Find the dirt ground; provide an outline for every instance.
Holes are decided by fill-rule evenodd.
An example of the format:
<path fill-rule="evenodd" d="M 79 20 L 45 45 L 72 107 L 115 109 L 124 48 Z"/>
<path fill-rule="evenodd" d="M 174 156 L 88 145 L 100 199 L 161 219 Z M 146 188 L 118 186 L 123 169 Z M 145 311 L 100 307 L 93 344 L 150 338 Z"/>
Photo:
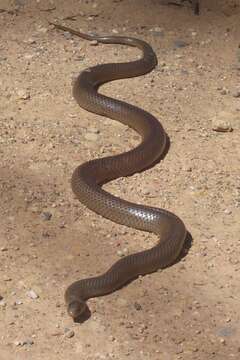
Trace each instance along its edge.
<path fill-rule="evenodd" d="M 93 360 L 114 359 L 188 360 L 197 359 L 240 359 L 240 224 L 240 10 L 240 1 L 201 1 L 201 16 L 194 16 L 188 3 L 178 7 L 159 0 L 47 1 L 8 1 L 0 0 L 0 94 L 0 197 L 0 360 L 77 359 Z M 159 164 L 143 173 L 115 181 L 104 186 L 109 191 L 131 201 L 165 208 L 174 212 L 183 219 L 192 238 L 191 246 L 181 261 L 165 270 L 138 279 L 122 289 L 108 296 L 90 300 L 91 317 L 82 324 L 76 323 L 67 315 L 63 297 L 65 288 L 75 280 L 101 273 L 121 256 L 152 246 L 156 240 L 154 236 L 121 226 L 104 219 L 88 210 L 75 199 L 70 186 L 71 174 L 77 165 L 91 158 L 127 151 L 138 143 L 139 137 L 131 130 L 115 122 L 81 110 L 72 97 L 72 79 L 84 68 L 99 63 L 135 59 L 140 53 L 135 49 L 114 45 L 95 45 L 57 30 L 48 25 L 48 20 L 61 22 L 76 29 L 111 34 L 119 33 L 138 37 L 149 42 L 157 53 L 159 64 L 153 72 L 143 77 L 118 81 L 104 86 L 101 91 L 144 108 L 159 118 L 170 138 L 170 147 L 166 156 Z"/>

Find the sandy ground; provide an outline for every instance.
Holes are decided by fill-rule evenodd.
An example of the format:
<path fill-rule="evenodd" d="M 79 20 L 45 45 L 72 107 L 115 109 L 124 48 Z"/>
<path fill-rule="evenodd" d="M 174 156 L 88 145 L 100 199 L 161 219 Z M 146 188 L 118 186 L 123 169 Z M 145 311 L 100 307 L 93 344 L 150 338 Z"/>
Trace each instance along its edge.
<path fill-rule="evenodd" d="M 26 360 L 31 359 L 149 359 L 153 360 L 240 359 L 240 306 L 239 302 L 240 282 L 240 148 L 240 1 L 202 1 L 201 16 L 193 16 L 191 8 L 187 3 L 183 7 L 167 6 L 158 0 L 80 1 L 8 1 L 0 0 L 0 7 L 0 94 L 0 172 L 0 296 L 0 359 Z M 132 201 L 165 208 L 177 213 L 184 221 L 192 238 L 191 248 L 178 263 L 163 271 L 143 277 L 109 296 L 90 300 L 91 317 L 82 324 L 74 323 L 67 314 L 63 298 L 64 290 L 72 281 L 101 273 L 122 255 L 150 247 L 156 240 L 153 236 L 112 223 L 86 209 L 74 198 L 70 186 L 71 173 L 78 164 L 95 157 L 118 153 L 134 147 L 140 139 L 134 132 L 117 123 L 88 113 L 80 109 L 71 95 L 72 80 L 82 69 L 97 63 L 135 59 L 139 53 L 136 49 L 112 45 L 92 45 L 88 42 L 54 30 L 47 23 L 57 20 L 77 29 L 102 33 L 116 33 L 136 36 L 150 42 L 158 55 L 159 64 L 153 72 L 143 77 L 115 82 L 104 86 L 102 92 L 138 105 L 151 112 L 160 119 L 169 136 L 171 143 L 166 157 L 153 168 L 125 179 L 119 179 L 105 186 L 109 191 Z"/>

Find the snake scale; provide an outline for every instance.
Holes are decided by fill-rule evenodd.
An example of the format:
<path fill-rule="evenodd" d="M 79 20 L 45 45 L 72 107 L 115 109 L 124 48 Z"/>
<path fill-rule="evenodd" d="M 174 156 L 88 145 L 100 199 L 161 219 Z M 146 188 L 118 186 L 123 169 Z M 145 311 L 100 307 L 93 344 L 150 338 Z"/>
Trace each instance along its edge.
<path fill-rule="evenodd" d="M 57 24 L 52 24 L 57 28 L 69 32 L 87 40 L 96 40 L 100 43 L 109 44 L 123 44 L 139 48 L 142 52 L 142 57 L 137 60 L 125 63 L 112 63 L 97 65 L 82 71 L 75 81 L 73 87 L 73 95 L 80 107 L 90 112 L 116 120 L 132 128 L 141 135 L 141 142 L 136 148 L 118 155 L 88 161 L 77 167 L 73 173 L 71 183 L 74 194 L 85 206 L 113 222 L 156 234 L 161 239 L 153 248 L 124 257 L 113 264 L 111 268 L 102 275 L 73 282 L 66 290 L 65 299 L 69 315 L 75 319 L 84 313 L 87 308 L 86 301 L 91 298 L 111 293 L 118 289 L 128 282 L 138 277 L 158 270 L 172 264 L 179 255 L 184 243 L 186 235 L 186 228 L 181 219 L 167 210 L 135 204 L 116 197 L 102 189 L 102 184 L 117 178 L 127 176 L 143 170 L 156 161 L 163 153 L 166 143 L 166 134 L 161 124 L 154 116 L 140 108 L 119 100 L 108 97 L 98 92 L 98 87 L 107 82 L 118 79 L 140 76 L 151 71 L 157 65 L 157 57 L 149 44 L 141 40 L 129 37 L 117 36 L 101 36 L 90 34 L 85 34 Z"/>

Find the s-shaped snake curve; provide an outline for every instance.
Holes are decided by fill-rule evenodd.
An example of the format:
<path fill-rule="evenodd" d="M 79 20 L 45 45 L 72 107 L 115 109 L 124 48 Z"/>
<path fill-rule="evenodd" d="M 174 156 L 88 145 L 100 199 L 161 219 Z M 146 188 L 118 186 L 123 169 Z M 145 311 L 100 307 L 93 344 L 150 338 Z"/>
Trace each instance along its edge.
<path fill-rule="evenodd" d="M 132 128 L 140 135 L 142 140 L 136 148 L 118 155 L 88 161 L 77 167 L 72 176 L 72 189 L 77 198 L 87 207 L 100 215 L 117 223 L 141 230 L 153 233 L 160 237 L 160 241 L 150 249 L 126 256 L 114 263 L 111 268 L 102 275 L 73 282 L 67 289 L 65 293 L 65 299 L 69 315 L 75 319 L 84 313 L 87 307 L 86 302 L 89 298 L 105 295 L 113 292 L 138 276 L 147 274 L 170 265 L 176 260 L 180 253 L 186 238 L 186 228 L 181 219 L 174 214 L 166 210 L 132 203 L 116 197 L 102 189 L 101 185 L 114 179 L 131 175 L 148 167 L 156 161 L 163 153 L 166 143 L 166 134 L 161 124 L 154 116 L 140 108 L 119 100 L 108 97 L 98 92 L 99 86 L 113 80 L 139 76 L 149 72 L 157 65 L 157 57 L 149 44 L 141 40 L 135 38 L 119 36 L 101 36 L 79 32 L 61 25 L 52 24 L 57 28 L 71 33 L 87 40 L 96 40 L 100 43 L 109 44 L 123 44 L 139 48 L 142 52 L 142 57 L 138 60 L 125 63 L 112 63 L 97 65 L 82 71 L 75 81 L 73 88 L 73 95 L 80 107 L 90 112 L 104 116 L 120 122 Z"/>

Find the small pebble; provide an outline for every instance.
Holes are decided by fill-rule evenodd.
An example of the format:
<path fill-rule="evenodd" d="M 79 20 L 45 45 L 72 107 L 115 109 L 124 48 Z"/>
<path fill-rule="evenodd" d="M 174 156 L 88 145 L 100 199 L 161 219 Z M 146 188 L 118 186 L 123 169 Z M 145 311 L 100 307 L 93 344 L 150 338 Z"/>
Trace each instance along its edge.
<path fill-rule="evenodd" d="M 220 117 L 216 116 L 213 120 L 212 123 L 212 130 L 213 130 L 217 132 L 231 132 L 233 130 L 231 125 L 229 121 Z"/>
<path fill-rule="evenodd" d="M 42 234 L 42 236 L 46 238 L 49 237 L 50 237 L 50 236 L 49 232 L 45 231 L 43 231 Z"/>
<path fill-rule="evenodd" d="M 43 33 L 47 33 L 48 32 L 48 28 L 44 27 L 39 27 L 37 30 L 38 32 Z"/>
<path fill-rule="evenodd" d="M 36 42 L 37 41 L 33 38 L 29 38 L 25 40 L 24 39 L 24 43 L 29 44 L 35 44 Z"/>
<path fill-rule="evenodd" d="M 8 58 L 5 56 L 0 56 L 0 63 L 7 60 Z"/>
<path fill-rule="evenodd" d="M 4 299 L 1 299 L 0 302 L 0 307 L 6 307 L 6 303 Z"/>
<path fill-rule="evenodd" d="M 26 293 L 28 297 L 32 299 L 36 299 L 40 297 L 39 296 L 35 291 L 31 290 L 30 290 Z"/>
<path fill-rule="evenodd" d="M 4 275 L 3 277 L 3 281 L 12 281 L 12 278 L 8 277 L 10 276 Z"/>
<path fill-rule="evenodd" d="M 67 338 L 72 338 L 75 334 L 76 333 L 72 330 L 68 328 L 65 328 L 64 331 L 64 336 Z"/>
<path fill-rule="evenodd" d="M 163 29 L 159 27 L 156 27 L 149 30 L 154 36 L 156 36 L 163 37 L 164 35 L 164 31 Z"/>
<path fill-rule="evenodd" d="M 228 215 L 232 214 L 232 211 L 230 209 L 226 209 L 225 208 L 224 213 Z"/>
<path fill-rule="evenodd" d="M 98 128 L 94 127 L 89 127 L 88 129 L 88 133 L 90 133 L 99 134 L 100 132 L 100 130 Z"/>
<path fill-rule="evenodd" d="M 34 343 L 35 342 L 31 339 L 27 339 L 23 341 L 23 345 L 33 345 Z"/>
<path fill-rule="evenodd" d="M 72 38 L 72 34 L 70 32 L 66 31 L 65 32 L 64 30 L 63 35 L 67 40 L 70 40 Z"/>
<path fill-rule="evenodd" d="M 185 41 L 178 39 L 174 41 L 174 47 L 177 48 L 182 48 L 188 46 L 188 42 L 187 44 Z"/>
<path fill-rule="evenodd" d="M 226 89 L 222 89 L 220 92 L 221 95 L 226 95 L 227 94 L 227 90 Z"/>
<path fill-rule="evenodd" d="M 134 304 L 134 308 L 138 311 L 143 309 L 142 308 L 141 304 L 140 304 L 137 302 L 135 302 Z"/>
<path fill-rule="evenodd" d="M 97 46 L 99 44 L 97 40 L 93 40 L 88 43 L 92 46 Z"/>
<path fill-rule="evenodd" d="M 140 192 L 145 196 L 151 197 L 152 198 L 156 197 L 155 190 L 156 192 L 156 189 L 154 185 L 152 184 L 144 184 L 144 186 L 140 188 Z"/>
<path fill-rule="evenodd" d="M 14 341 L 14 345 L 17 346 L 21 346 L 21 343 L 23 342 L 19 341 Z"/>
<path fill-rule="evenodd" d="M 240 98 L 240 90 L 237 90 L 233 92 L 232 95 L 234 98 Z"/>
<path fill-rule="evenodd" d="M 183 165 L 183 166 L 182 170 L 188 172 L 192 172 L 192 167 L 189 165 Z"/>
<path fill-rule="evenodd" d="M 41 215 L 42 219 L 46 221 L 48 221 L 52 218 L 52 214 L 49 212 L 42 212 Z"/>
<path fill-rule="evenodd" d="M 122 250 L 118 250 L 117 253 L 118 256 L 120 257 L 124 257 L 125 255 Z"/>
<path fill-rule="evenodd" d="M 30 98 L 30 92 L 28 90 L 24 89 L 21 89 L 17 90 L 17 95 L 18 99 L 25 100 L 31 99 Z"/>
<path fill-rule="evenodd" d="M 14 344 L 16 346 L 23 346 L 27 345 L 25 346 L 30 346 L 34 344 L 34 341 L 31 339 L 27 339 L 25 340 L 15 341 Z"/>
<path fill-rule="evenodd" d="M 14 303 L 14 305 L 22 305 L 24 303 L 20 300 L 16 300 Z"/>
<path fill-rule="evenodd" d="M 128 251 L 128 249 L 126 248 L 122 249 L 124 250 L 119 250 L 118 249 L 117 254 L 119 257 L 123 257 L 127 255 Z"/>

